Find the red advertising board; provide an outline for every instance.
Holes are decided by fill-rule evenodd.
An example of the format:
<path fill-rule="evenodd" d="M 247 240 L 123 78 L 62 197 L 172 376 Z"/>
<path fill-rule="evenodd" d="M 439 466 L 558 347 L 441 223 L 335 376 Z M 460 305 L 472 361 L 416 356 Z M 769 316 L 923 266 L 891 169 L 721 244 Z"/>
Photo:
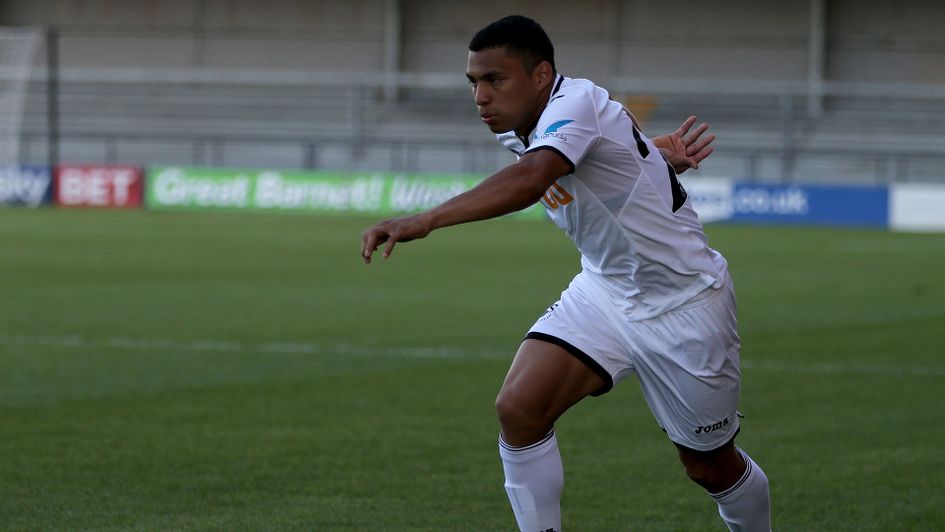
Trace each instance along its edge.
<path fill-rule="evenodd" d="M 54 200 L 57 206 L 70 207 L 134 208 L 142 206 L 143 186 L 143 168 L 124 165 L 66 165 L 57 166 L 55 173 Z"/>

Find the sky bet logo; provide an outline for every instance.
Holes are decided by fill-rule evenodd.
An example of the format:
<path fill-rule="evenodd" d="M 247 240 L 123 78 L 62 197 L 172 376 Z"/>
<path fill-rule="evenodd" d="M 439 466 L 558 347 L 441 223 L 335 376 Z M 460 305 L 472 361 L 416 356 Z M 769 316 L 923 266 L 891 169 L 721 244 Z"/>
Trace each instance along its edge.
<path fill-rule="evenodd" d="M 559 128 L 574 121 L 574 120 L 568 119 L 557 121 L 548 126 L 540 137 L 539 137 L 537 132 L 532 135 L 532 142 L 545 139 L 549 137 L 556 137 L 563 141 L 567 141 L 567 136 L 557 132 Z"/>

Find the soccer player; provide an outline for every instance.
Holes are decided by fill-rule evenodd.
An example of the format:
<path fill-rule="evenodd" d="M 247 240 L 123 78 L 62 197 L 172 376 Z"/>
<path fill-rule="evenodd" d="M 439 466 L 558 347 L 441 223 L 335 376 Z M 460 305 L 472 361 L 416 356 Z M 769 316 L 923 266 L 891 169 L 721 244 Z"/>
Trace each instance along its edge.
<path fill-rule="evenodd" d="M 704 231 L 676 174 L 696 165 L 712 152 L 705 124 L 690 132 L 696 117 L 689 117 L 675 133 L 650 139 L 643 135 L 629 112 L 590 81 L 564 77 L 555 70 L 553 45 L 541 26 L 529 18 L 511 15 L 482 28 L 470 42 L 466 73 L 481 119 L 519 159 L 473 188 L 423 213 L 382 221 L 362 233 L 362 257 L 367 264 L 382 245 L 384 258 L 389 257 L 396 243 L 421 238 L 437 228 L 505 215 L 542 201 L 551 220 L 569 235 L 581 253 L 582 271 L 528 332 L 513 361 L 495 404 L 500 424 L 499 450 L 505 474 L 505 487 L 520 530 L 527 532 L 560 531 L 560 503 L 564 477 L 553 424 L 569 407 L 586 397 L 601 395 L 627 376 L 636 374 L 651 411 L 676 448 L 688 476 L 716 500 L 721 517 L 731 531 L 770 531 L 769 483 L 762 469 L 733 442 L 739 429 L 739 347 L 733 286 L 723 257 L 708 246 Z"/>

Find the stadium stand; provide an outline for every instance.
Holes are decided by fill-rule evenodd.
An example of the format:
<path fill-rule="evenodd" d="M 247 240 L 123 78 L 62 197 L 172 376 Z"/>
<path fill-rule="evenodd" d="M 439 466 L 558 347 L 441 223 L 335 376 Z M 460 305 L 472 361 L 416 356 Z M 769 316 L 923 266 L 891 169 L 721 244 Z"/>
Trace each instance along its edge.
<path fill-rule="evenodd" d="M 378 0 L 306 2 L 282 0 L 278 10 L 253 1 L 127 2 L 120 9 L 82 0 L 10 1 L 0 5 L 0 24 L 56 27 L 60 66 L 56 68 L 60 157 L 69 160 L 191 165 L 301 167 L 333 169 L 488 172 L 510 161 L 478 121 L 462 75 L 466 40 L 479 26 L 513 9 L 541 19 L 558 44 L 559 67 L 568 75 L 589 77 L 611 88 L 615 98 L 646 106 L 647 131 L 667 131 L 689 112 L 711 122 L 719 137 L 715 158 L 705 173 L 758 181 L 871 182 L 945 180 L 945 39 L 938 30 L 945 22 L 945 14 L 934 0 L 876 3 L 867 8 L 856 2 L 811 0 L 808 9 L 734 1 L 738 21 L 691 1 L 662 3 L 663 13 L 640 1 L 598 0 L 581 12 L 564 2 L 522 2 L 450 9 L 435 1 Z M 45 162 L 49 129 L 46 50 L 37 55 L 25 117 L 21 160 Z M 686 16 L 681 27 L 660 28 L 640 21 Z"/>

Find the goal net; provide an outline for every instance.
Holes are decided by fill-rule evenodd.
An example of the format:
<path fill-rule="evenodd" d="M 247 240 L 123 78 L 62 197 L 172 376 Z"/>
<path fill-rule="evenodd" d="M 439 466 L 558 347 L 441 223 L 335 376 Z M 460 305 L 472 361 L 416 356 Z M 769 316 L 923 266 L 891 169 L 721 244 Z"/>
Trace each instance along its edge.
<path fill-rule="evenodd" d="M 20 136 L 31 69 L 33 65 L 33 57 L 42 34 L 39 30 L 32 28 L 0 27 L 0 167 L 18 163 Z"/>

